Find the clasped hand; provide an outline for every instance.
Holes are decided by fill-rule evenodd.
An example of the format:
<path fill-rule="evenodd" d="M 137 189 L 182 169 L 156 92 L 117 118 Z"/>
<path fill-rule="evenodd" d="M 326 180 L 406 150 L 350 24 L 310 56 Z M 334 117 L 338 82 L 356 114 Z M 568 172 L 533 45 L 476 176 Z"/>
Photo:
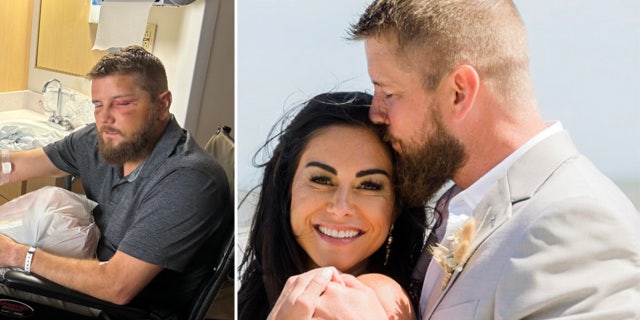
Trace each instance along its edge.
<path fill-rule="evenodd" d="M 332 319 L 387 319 L 385 309 L 378 303 L 371 303 L 371 301 L 378 302 L 378 298 L 373 290 L 351 275 L 341 273 L 333 267 L 325 267 L 311 270 L 305 273 L 290 277 L 287 281 L 284 288 L 268 318 L 270 320 L 303 319 L 321 319 L 325 320 Z"/>

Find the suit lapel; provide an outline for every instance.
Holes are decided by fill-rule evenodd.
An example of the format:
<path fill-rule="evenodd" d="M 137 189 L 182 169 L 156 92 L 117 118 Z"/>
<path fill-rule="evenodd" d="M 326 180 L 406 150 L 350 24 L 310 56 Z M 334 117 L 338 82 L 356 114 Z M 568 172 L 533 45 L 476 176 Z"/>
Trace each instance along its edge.
<path fill-rule="evenodd" d="M 473 216 L 477 222 L 476 234 L 472 242 L 469 255 L 464 262 L 465 266 L 468 261 L 475 253 L 480 246 L 486 241 L 488 237 L 511 217 L 511 203 L 503 201 L 492 201 L 495 199 L 509 199 L 509 189 L 504 178 L 497 182 L 500 184 L 491 201 L 482 201 L 480 205 L 474 210 Z M 428 306 L 433 302 L 427 304 L 426 316 L 422 319 L 428 319 L 432 314 L 458 278 L 461 272 L 465 272 L 463 267 L 462 271 L 453 273 L 446 287 L 441 292 L 433 307 Z M 432 263 L 430 268 L 437 268 L 439 272 L 436 284 L 433 288 L 436 290 L 440 289 L 440 285 L 446 273 L 436 263 Z M 451 241 L 447 241 L 445 245 L 449 245 Z"/>
<path fill-rule="evenodd" d="M 478 223 L 476 234 L 472 242 L 470 254 L 464 262 L 466 264 L 493 233 L 513 215 L 517 213 L 522 204 L 526 203 L 555 170 L 570 157 L 578 156 L 578 153 L 566 130 L 553 135 L 537 144 L 514 163 L 505 176 L 498 180 L 476 208 L 472 215 Z M 433 313 L 463 271 L 464 267 L 461 272 L 454 272 L 446 287 L 439 294 L 434 304 L 433 295 L 429 297 L 423 319 L 429 319 Z M 428 269 L 437 268 L 438 281 L 442 281 L 444 271 L 436 263 L 432 263 Z M 438 291 L 440 282 L 438 282 L 433 288 Z"/>

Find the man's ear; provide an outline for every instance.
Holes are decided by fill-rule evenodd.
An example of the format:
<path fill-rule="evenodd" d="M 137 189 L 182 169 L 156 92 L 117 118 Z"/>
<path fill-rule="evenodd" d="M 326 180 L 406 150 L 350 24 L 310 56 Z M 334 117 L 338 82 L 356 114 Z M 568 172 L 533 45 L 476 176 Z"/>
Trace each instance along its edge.
<path fill-rule="evenodd" d="M 163 119 L 169 115 L 169 108 L 172 102 L 172 95 L 170 91 L 166 91 L 161 93 L 158 97 L 158 106 L 157 104 L 158 111 L 158 115 L 159 113 L 161 119 Z"/>
<path fill-rule="evenodd" d="M 464 119 L 473 106 L 480 86 L 480 80 L 479 75 L 475 68 L 469 65 L 460 65 L 453 69 L 453 70 L 450 74 L 451 83 L 454 94 L 452 103 L 455 115 L 454 118 L 460 120 Z"/>

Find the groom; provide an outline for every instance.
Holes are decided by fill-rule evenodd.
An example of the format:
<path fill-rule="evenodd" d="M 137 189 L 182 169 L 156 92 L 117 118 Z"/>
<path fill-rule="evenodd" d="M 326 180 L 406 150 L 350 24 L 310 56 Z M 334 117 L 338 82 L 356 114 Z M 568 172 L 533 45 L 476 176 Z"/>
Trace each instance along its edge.
<path fill-rule="evenodd" d="M 577 150 L 560 122 L 545 122 L 540 116 L 528 67 L 529 62 L 525 25 L 512 1 L 379 0 L 371 4 L 351 30 L 352 39 L 364 40 L 369 74 L 376 90 L 370 116 L 374 122 L 386 125 L 390 142 L 400 156 L 404 201 L 423 203 L 450 178 L 456 184 L 440 203 L 446 203 L 443 226 L 449 235 L 467 220 L 472 229 L 467 254 L 456 257 L 446 271 L 433 259 L 427 268 L 420 299 L 420 312 L 423 319 L 545 319 L 563 317 L 578 319 L 639 319 L 640 312 L 640 215 L 620 190 Z M 329 286 L 314 304 L 318 314 L 340 315 L 342 309 L 370 311 L 377 302 L 360 299 L 361 305 L 344 306 L 340 301 L 322 299 L 333 286 Z M 443 255 L 454 248 L 445 235 Z"/>

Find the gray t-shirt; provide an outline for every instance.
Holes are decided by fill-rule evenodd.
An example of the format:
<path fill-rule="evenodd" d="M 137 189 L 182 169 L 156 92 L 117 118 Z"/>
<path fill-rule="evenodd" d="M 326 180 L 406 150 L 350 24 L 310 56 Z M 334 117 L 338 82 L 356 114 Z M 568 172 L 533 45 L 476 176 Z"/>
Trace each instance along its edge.
<path fill-rule="evenodd" d="M 87 197 L 99 203 L 93 214 L 102 234 L 97 253 L 98 259 L 105 262 L 118 250 L 139 259 L 165 268 L 136 299 L 144 304 L 158 304 L 164 307 L 184 307 L 195 287 L 193 283 L 205 270 L 209 264 L 207 251 L 215 250 L 217 230 L 233 219 L 233 206 L 230 201 L 229 188 L 224 170 L 213 158 L 201 149 L 187 132 L 186 133 L 173 118 L 149 157 L 130 175 L 123 177 L 121 167 L 108 164 L 100 158 L 97 148 L 97 134 L 95 123 L 71 134 L 64 139 L 45 147 L 44 152 L 58 168 L 81 178 Z"/>

